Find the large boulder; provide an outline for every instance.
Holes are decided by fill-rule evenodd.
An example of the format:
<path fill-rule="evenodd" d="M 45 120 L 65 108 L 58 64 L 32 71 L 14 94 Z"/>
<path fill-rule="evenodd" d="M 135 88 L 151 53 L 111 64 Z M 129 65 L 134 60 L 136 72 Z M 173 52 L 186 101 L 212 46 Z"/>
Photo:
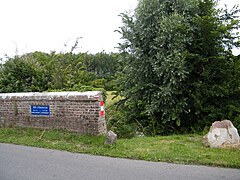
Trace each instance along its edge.
<path fill-rule="evenodd" d="M 109 131 L 107 134 L 105 144 L 107 144 L 111 145 L 116 143 L 117 137 L 117 133 L 116 135 L 113 131 Z"/>
<path fill-rule="evenodd" d="M 239 145 L 239 137 L 238 130 L 235 128 L 230 120 L 225 120 L 221 121 L 215 121 L 212 125 L 209 132 L 203 137 L 203 143 L 205 146 L 209 146 L 214 148 L 217 147 L 233 146 Z"/>

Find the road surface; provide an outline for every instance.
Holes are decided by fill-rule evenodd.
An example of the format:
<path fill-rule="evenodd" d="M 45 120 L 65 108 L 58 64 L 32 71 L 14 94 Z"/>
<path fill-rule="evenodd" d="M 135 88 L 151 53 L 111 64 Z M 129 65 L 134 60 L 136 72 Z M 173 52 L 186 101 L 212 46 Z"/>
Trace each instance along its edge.
<path fill-rule="evenodd" d="M 187 165 L 180 165 L 167 163 L 151 162 L 133 160 L 113 158 L 81 154 L 45 149 L 0 143 L 0 180 L 135 180 L 180 180 L 240 180 L 240 169 L 217 168 L 203 166 Z"/>

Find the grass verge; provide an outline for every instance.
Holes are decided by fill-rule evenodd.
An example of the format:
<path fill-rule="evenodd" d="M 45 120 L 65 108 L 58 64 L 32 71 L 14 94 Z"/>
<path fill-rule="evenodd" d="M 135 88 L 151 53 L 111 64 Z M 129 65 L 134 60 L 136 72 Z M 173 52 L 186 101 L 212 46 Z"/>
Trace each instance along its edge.
<path fill-rule="evenodd" d="M 116 144 L 111 146 L 107 145 L 104 145 L 105 137 L 101 136 L 83 136 L 70 132 L 62 130 L 47 130 L 45 131 L 37 129 L 27 128 L 6 128 L 0 127 L 0 143 L 8 143 L 31 146 L 45 148 L 61 150 L 77 153 L 85 153 L 97 155 L 116 157 L 152 161 L 177 163 L 186 164 L 194 164 L 216 166 L 223 167 L 240 168 L 240 149 L 217 149 L 207 148 L 202 145 L 202 136 L 198 135 L 178 135 L 168 136 L 146 137 L 127 139 L 119 139 Z"/>

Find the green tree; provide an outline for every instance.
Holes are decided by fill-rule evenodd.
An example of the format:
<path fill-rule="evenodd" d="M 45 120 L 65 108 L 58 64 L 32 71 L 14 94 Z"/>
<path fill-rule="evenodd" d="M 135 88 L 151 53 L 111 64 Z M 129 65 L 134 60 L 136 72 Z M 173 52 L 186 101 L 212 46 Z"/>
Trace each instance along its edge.
<path fill-rule="evenodd" d="M 32 64 L 28 63 L 16 55 L 14 58 L 10 59 L 3 65 L 2 65 L 0 73 L 0 92 L 4 93 L 13 92 L 31 92 L 42 91 L 46 90 L 44 85 L 46 82 L 42 79 L 41 78 L 41 72 L 34 68 Z"/>
<path fill-rule="evenodd" d="M 107 54 L 107 53 L 103 51 L 103 52 L 95 54 L 96 55 L 88 55 L 88 57 L 83 60 L 84 65 L 85 63 L 86 69 L 89 72 L 95 73 L 98 77 L 98 78 L 90 83 L 92 85 L 98 87 L 104 88 L 107 90 L 116 90 L 116 86 L 115 82 L 117 74 L 117 72 L 121 70 L 121 66 L 118 60 L 118 54 L 114 53 Z"/>
<path fill-rule="evenodd" d="M 240 75 L 239 66 L 239 57 L 234 56 L 231 51 L 234 46 L 239 47 L 239 37 L 236 32 L 239 28 L 239 19 L 236 18 L 236 13 L 240 11 L 236 7 L 229 11 L 227 9 L 221 10 L 217 10 L 215 7 L 217 2 L 210 0 L 206 0 L 204 1 L 199 1 L 198 8 L 199 6 L 198 14 L 194 17 L 192 22 L 194 29 L 191 44 L 187 48 L 189 53 L 190 53 L 187 59 L 187 66 L 189 70 L 189 75 L 185 82 L 188 108 L 186 113 L 182 115 L 182 119 L 187 119 L 188 121 L 183 122 L 185 127 L 190 123 L 195 129 L 202 128 L 207 125 L 209 126 L 214 120 L 229 119 L 233 120 L 237 126 L 239 122 L 239 101 L 240 95 L 239 88 L 240 82 L 238 76 Z"/>
<path fill-rule="evenodd" d="M 41 52 L 35 52 L 26 54 L 12 58 L 4 64 L 2 64 L 2 76 L 10 78 L 16 74 L 7 74 L 6 75 L 7 71 L 3 69 L 9 69 L 13 68 L 13 64 L 18 64 L 22 62 L 23 66 L 20 65 L 15 68 L 16 73 L 20 72 L 24 75 L 28 72 L 21 72 L 21 69 L 27 66 L 31 67 L 29 71 L 33 70 L 37 72 L 38 76 L 38 81 L 39 85 L 38 90 L 47 90 L 52 91 L 57 90 L 61 91 L 66 90 L 79 90 L 99 88 L 103 88 L 109 90 L 113 90 L 115 87 L 116 71 L 117 73 L 119 67 L 117 57 L 118 59 L 118 54 L 108 54 L 104 52 L 95 54 L 81 53 L 75 54 L 71 52 L 61 53 L 57 53 L 53 51 L 50 54 Z M 3 80 L 2 83 L 6 83 Z M 13 87 L 16 84 L 12 84 Z M 3 86 L 6 84 L 2 84 Z"/>
<path fill-rule="evenodd" d="M 238 58 L 233 57 L 230 49 L 233 45 L 237 45 L 238 37 L 234 35 L 233 30 L 239 28 L 239 21 L 235 16 L 237 10 L 235 9 L 230 12 L 226 10 L 222 11 L 215 8 L 216 2 L 212 0 L 140 0 L 134 15 L 122 14 L 123 23 L 120 32 L 125 40 L 120 47 L 123 57 L 123 62 L 125 65 L 123 76 L 120 80 L 122 87 L 122 93 L 125 98 L 125 103 L 131 112 L 131 119 L 137 118 L 144 126 L 152 127 L 155 133 L 167 133 L 178 130 L 182 131 L 199 126 L 200 129 L 210 122 L 209 119 L 213 120 L 225 118 L 223 115 L 232 110 L 225 108 L 219 108 L 219 106 L 230 106 L 232 100 L 230 97 L 239 93 L 239 80 L 234 79 L 239 72 L 236 70 Z M 239 110 L 239 106 L 236 108 L 236 103 L 234 103 L 235 109 Z"/>

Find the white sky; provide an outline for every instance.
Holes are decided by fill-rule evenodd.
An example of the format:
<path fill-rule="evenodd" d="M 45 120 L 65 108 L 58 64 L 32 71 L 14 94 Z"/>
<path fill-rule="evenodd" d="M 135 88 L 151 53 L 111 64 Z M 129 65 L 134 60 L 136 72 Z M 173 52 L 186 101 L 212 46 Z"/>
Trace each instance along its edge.
<path fill-rule="evenodd" d="M 121 26 L 121 19 L 118 15 L 123 12 L 134 9 L 137 4 L 137 0 L 0 0 L 0 21 L 1 25 L 0 34 L 0 58 L 5 54 L 7 54 L 11 56 L 16 54 L 17 49 L 19 54 L 36 51 L 50 52 L 54 50 L 58 52 L 61 51 L 68 51 L 74 43 L 77 37 L 84 37 L 79 40 L 79 47 L 78 51 L 85 52 L 96 53 L 104 50 L 107 52 L 117 52 L 116 46 L 120 41 L 120 34 L 113 32 Z M 221 0 L 221 2 L 231 6 L 236 3 L 240 3 L 240 0 Z M 68 44 L 68 48 L 64 48 L 64 44 Z"/>

